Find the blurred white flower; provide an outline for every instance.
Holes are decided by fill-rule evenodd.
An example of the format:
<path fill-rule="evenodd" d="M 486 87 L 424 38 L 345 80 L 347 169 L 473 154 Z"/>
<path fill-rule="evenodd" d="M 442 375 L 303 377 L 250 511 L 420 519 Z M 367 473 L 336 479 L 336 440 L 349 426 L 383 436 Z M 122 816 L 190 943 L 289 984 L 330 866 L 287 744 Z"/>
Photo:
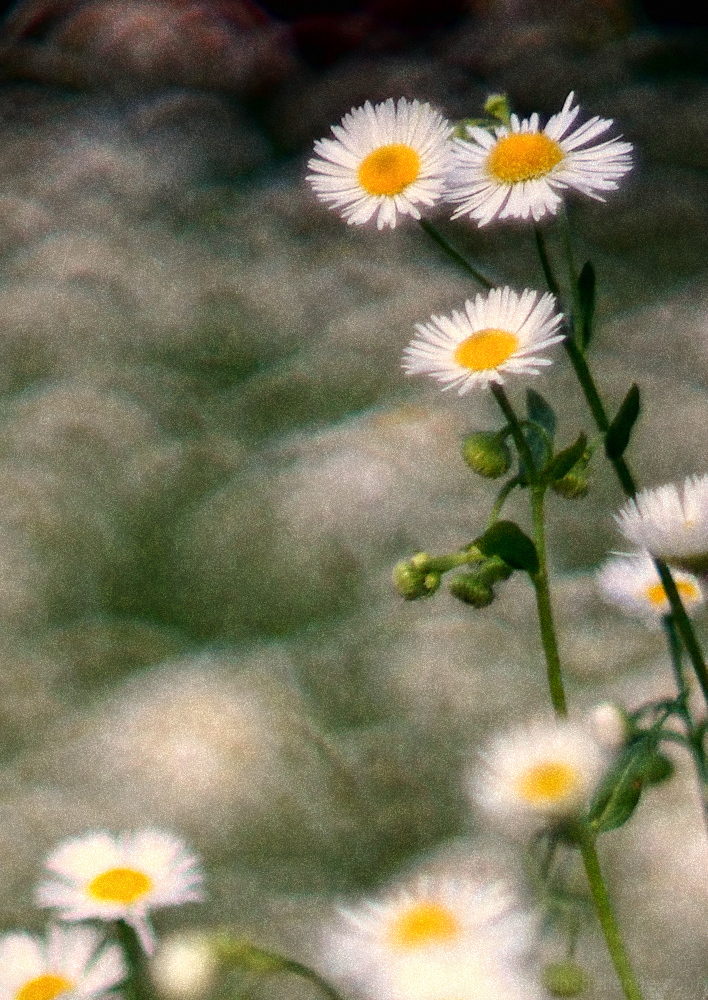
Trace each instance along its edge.
<path fill-rule="evenodd" d="M 673 483 L 652 489 L 641 490 L 634 498 L 627 501 L 616 516 L 616 520 L 623 535 L 639 547 L 648 550 L 653 556 L 658 557 L 689 571 L 702 572 L 708 570 L 708 475 L 698 476 L 686 477 L 682 488 Z"/>
<path fill-rule="evenodd" d="M 611 750 L 619 749 L 625 741 L 628 735 L 628 721 L 624 712 L 616 705 L 610 702 L 602 702 L 594 707 L 590 713 L 589 720 L 595 734 L 601 744 Z"/>
<path fill-rule="evenodd" d="M 555 312 L 556 299 L 548 293 L 542 294 L 526 289 L 520 295 L 507 286 L 465 301 L 464 312 L 454 310 L 451 317 L 433 316 L 428 324 L 415 324 L 420 335 L 404 352 L 403 367 L 407 374 L 428 374 L 440 381 L 445 389 L 456 387 L 460 396 L 477 386 L 504 382 L 503 373 L 518 374 L 538 374 L 538 367 L 553 364 L 550 359 L 537 356 L 538 352 L 563 340 L 564 335 L 558 330 L 563 315 Z"/>
<path fill-rule="evenodd" d="M 54 877 L 40 884 L 35 895 L 39 906 L 58 908 L 61 919 L 72 921 L 96 918 L 108 921 L 122 920 L 134 928 L 148 954 L 152 953 L 155 941 L 148 917 L 150 910 L 202 899 L 203 875 L 197 859 L 180 839 L 162 831 L 148 829 L 114 836 L 102 831 L 63 841 L 44 864 Z"/>
<path fill-rule="evenodd" d="M 159 944 L 150 964 L 151 979 L 162 994 L 175 1000 L 203 996 L 209 993 L 214 981 L 218 965 L 216 954 L 208 935 L 196 932 L 184 932 L 162 939 Z"/>
<path fill-rule="evenodd" d="M 498 735 L 483 756 L 482 764 L 473 778 L 470 788 L 478 804 L 496 824 L 511 834 L 530 834 L 546 826 L 580 815 L 585 809 L 606 768 L 607 753 L 589 730 L 572 721 L 554 721 L 536 722 Z"/>
<path fill-rule="evenodd" d="M 92 1000 L 103 995 L 126 977 L 128 973 L 120 948 L 116 945 L 101 947 L 104 937 L 97 929 L 86 927 L 66 927 L 52 925 L 45 939 L 23 932 L 12 932 L 0 936 L 0 997 L 4 1000 L 54 1000 L 58 997 L 70 994 L 73 1000 Z"/>
<path fill-rule="evenodd" d="M 459 204 L 452 218 L 467 215 L 482 227 L 495 219 L 513 218 L 538 220 L 557 213 L 562 203 L 561 193 L 571 188 L 600 201 L 604 200 L 601 192 L 616 189 L 619 181 L 631 168 L 632 144 L 612 139 L 587 146 L 610 128 L 612 120 L 595 117 L 569 133 L 580 109 L 573 105 L 574 94 L 570 92 L 560 113 L 551 117 L 543 130 L 539 129 L 539 116 L 535 113 L 528 119 L 521 120 L 515 115 L 511 116 L 510 127 L 497 126 L 493 135 L 484 128 L 467 126 L 468 139 L 455 139 L 453 146 L 453 167 L 448 180 L 448 200 Z"/>
<path fill-rule="evenodd" d="M 598 570 L 596 579 L 601 593 L 605 600 L 616 605 L 627 614 L 639 617 L 650 627 L 659 627 L 664 616 L 670 613 L 671 608 L 662 583 L 652 558 L 645 552 L 630 554 L 618 554 L 608 559 Z M 691 574 L 675 569 L 672 574 L 686 611 L 695 615 L 705 602 L 705 596 L 699 580 Z"/>
<path fill-rule="evenodd" d="M 401 98 L 395 104 L 392 98 L 374 106 L 369 102 L 345 115 L 340 125 L 332 127 L 335 139 L 325 138 L 314 143 L 317 156 L 309 160 L 308 181 L 319 198 L 341 212 L 350 224 L 364 224 L 377 213 L 377 228 L 395 227 L 400 213 L 420 220 L 419 204 L 429 207 L 441 198 L 449 158 L 451 125 L 428 104 Z"/>

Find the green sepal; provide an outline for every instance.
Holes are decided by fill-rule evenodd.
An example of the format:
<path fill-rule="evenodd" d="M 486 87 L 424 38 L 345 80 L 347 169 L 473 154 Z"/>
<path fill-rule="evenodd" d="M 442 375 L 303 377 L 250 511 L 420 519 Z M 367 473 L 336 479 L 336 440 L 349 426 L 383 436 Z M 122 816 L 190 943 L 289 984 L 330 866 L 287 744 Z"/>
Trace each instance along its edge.
<path fill-rule="evenodd" d="M 539 571 L 539 558 L 534 543 L 513 521 L 498 520 L 474 543 L 486 556 L 498 556 L 513 569 L 525 571 L 533 575 Z"/>
<path fill-rule="evenodd" d="M 594 267 L 591 262 L 587 261 L 581 270 L 577 284 L 580 315 L 578 316 L 579 325 L 580 347 L 584 352 L 587 348 L 591 339 L 595 307 L 596 279 Z"/>
<path fill-rule="evenodd" d="M 645 772 L 655 755 L 647 746 L 647 740 L 640 739 L 628 747 L 603 780 L 588 813 L 588 822 L 592 833 L 597 834 L 618 828 L 628 821 L 639 803 L 645 779 Z"/>
<path fill-rule="evenodd" d="M 549 484 L 556 482 L 564 478 L 585 454 L 587 446 L 587 437 L 582 431 L 574 443 L 556 454 L 543 471 L 543 480 Z"/>
<path fill-rule="evenodd" d="M 556 416 L 552 407 L 539 393 L 532 389 L 527 388 L 526 393 L 526 407 L 529 420 L 538 424 L 545 430 L 551 443 L 553 442 L 556 429 Z"/>
<path fill-rule="evenodd" d="M 605 436 L 605 450 L 607 457 L 611 460 L 615 460 L 621 457 L 628 445 L 632 430 L 640 411 L 640 397 L 638 385 L 634 382 L 625 397 Z"/>

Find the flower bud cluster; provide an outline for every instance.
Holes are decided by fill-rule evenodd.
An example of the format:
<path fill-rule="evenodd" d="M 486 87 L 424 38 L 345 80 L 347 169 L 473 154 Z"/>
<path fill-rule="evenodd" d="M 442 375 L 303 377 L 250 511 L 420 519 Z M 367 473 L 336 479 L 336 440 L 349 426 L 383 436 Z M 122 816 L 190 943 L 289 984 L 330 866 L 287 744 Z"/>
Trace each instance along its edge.
<path fill-rule="evenodd" d="M 494 584 L 507 579 L 514 572 L 499 556 L 492 556 L 476 566 L 473 571 L 457 574 L 450 583 L 450 592 L 460 600 L 477 608 L 482 608 L 491 604 L 495 597 Z"/>
<path fill-rule="evenodd" d="M 441 572 L 429 568 L 429 556 L 425 553 L 419 553 L 411 559 L 399 561 L 394 568 L 392 575 L 394 585 L 399 594 L 407 600 L 415 600 L 421 597 L 431 596 L 439 588 L 441 580 Z"/>

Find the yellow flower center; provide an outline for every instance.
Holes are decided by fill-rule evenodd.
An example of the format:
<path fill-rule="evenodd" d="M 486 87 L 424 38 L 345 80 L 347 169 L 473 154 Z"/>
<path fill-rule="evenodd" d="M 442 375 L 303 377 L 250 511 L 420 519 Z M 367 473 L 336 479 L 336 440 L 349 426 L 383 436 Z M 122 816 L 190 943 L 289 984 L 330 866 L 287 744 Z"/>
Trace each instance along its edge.
<path fill-rule="evenodd" d="M 645 592 L 646 597 L 650 603 L 659 608 L 668 601 L 663 585 L 659 582 L 648 587 Z M 700 599 L 700 593 L 696 585 L 689 581 L 676 581 L 676 587 L 681 597 L 690 601 Z"/>
<path fill-rule="evenodd" d="M 402 948 L 417 948 L 447 942 L 457 937 L 460 932 L 460 926 L 454 915 L 441 904 L 433 902 L 422 902 L 409 909 L 396 918 L 392 925 L 389 937 L 393 945 Z"/>
<path fill-rule="evenodd" d="M 151 890 L 153 884 L 150 878 L 141 872 L 126 868 L 116 868 L 105 872 L 94 878 L 88 886 L 87 891 L 93 898 L 103 902 L 126 904 L 131 904 Z"/>
<path fill-rule="evenodd" d="M 487 171 L 497 180 L 507 184 L 514 184 L 545 176 L 559 163 L 563 160 L 564 155 L 559 145 L 543 133 L 514 133 L 500 139 L 492 149 L 487 160 Z"/>
<path fill-rule="evenodd" d="M 61 994 L 74 988 L 74 984 L 62 976 L 48 973 L 39 976 L 25 983 L 16 993 L 15 1000 L 53 1000 Z"/>
<path fill-rule="evenodd" d="M 481 371 L 496 368 L 513 355 L 519 346 L 519 340 L 515 335 L 503 330 L 488 328 L 473 334 L 462 341 L 456 348 L 453 356 L 456 363 L 473 371 Z"/>
<path fill-rule="evenodd" d="M 576 770 L 568 764 L 561 762 L 549 762 L 539 764 L 528 769 L 521 777 L 517 784 L 518 794 L 531 805 L 551 805 L 561 802 L 576 791 L 578 787 L 578 776 Z"/>
<path fill-rule="evenodd" d="M 390 144 L 378 148 L 366 156 L 359 166 L 357 174 L 360 185 L 371 195 L 393 196 L 400 193 L 409 185 L 418 178 L 420 171 L 420 157 L 414 149 L 404 144 Z"/>

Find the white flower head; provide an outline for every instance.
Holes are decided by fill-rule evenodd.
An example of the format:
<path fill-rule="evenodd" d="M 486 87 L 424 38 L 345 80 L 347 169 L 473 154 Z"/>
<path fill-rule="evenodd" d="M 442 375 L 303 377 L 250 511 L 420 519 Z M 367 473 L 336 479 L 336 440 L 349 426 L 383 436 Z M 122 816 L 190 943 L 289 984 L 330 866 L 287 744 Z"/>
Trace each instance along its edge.
<path fill-rule="evenodd" d="M 565 335 L 559 330 L 563 315 L 556 311 L 556 300 L 550 293 L 543 294 L 527 289 L 520 294 L 505 286 L 467 300 L 462 311 L 454 311 L 450 317 L 432 316 L 429 323 L 415 325 L 419 335 L 404 351 L 403 366 L 407 374 L 429 374 L 443 384 L 444 389 L 455 387 L 461 396 L 476 387 L 492 383 L 503 384 L 505 374 L 538 374 L 538 368 L 552 364 L 550 359 L 539 356 L 539 352 L 563 340 Z"/>
<path fill-rule="evenodd" d="M 154 935 L 148 919 L 149 912 L 154 909 L 203 899 L 201 888 L 203 876 L 197 859 L 180 839 L 163 831 L 148 829 L 113 836 L 105 832 L 91 833 L 62 842 L 44 864 L 53 877 L 39 885 L 36 895 L 38 906 L 57 908 L 62 920 L 75 921 L 95 918 L 109 921 L 122 920 L 134 928 L 149 955 L 154 947 Z"/>
<path fill-rule="evenodd" d="M 5 1000 L 53 1000 L 70 995 L 73 1000 L 90 1000 L 101 997 L 126 978 L 128 972 L 120 947 L 116 945 L 101 947 L 104 937 L 98 930 L 86 926 L 72 927 L 52 925 L 45 939 L 23 932 L 12 932 L 0 936 L 0 999 Z"/>
<path fill-rule="evenodd" d="M 516 988 L 517 980 L 523 978 L 521 959 L 529 949 L 536 928 L 534 919 L 519 909 L 516 899 L 509 889 L 499 883 L 484 884 L 435 879 L 420 881 L 416 884 L 342 913 L 342 926 L 334 933 L 329 932 L 325 958 L 332 975 L 343 979 L 355 989 L 365 989 L 382 1000 L 437 1000 L 442 995 L 451 1000 L 481 1000 L 489 996 L 521 998 L 529 992 Z M 440 982 L 450 983 L 450 989 L 440 994 Z"/>
<path fill-rule="evenodd" d="M 579 816 L 585 811 L 607 767 L 607 753 L 591 732 L 573 721 L 536 722 L 498 735 L 482 758 L 482 765 L 474 776 L 470 788 L 476 801 L 493 822 L 505 830 L 525 836 L 551 825 Z"/>
<path fill-rule="evenodd" d="M 467 127 L 468 138 L 454 140 L 452 159 L 453 165 L 448 180 L 448 200 L 459 204 L 452 217 L 468 216 L 482 226 L 496 219 L 512 218 L 539 221 L 546 216 L 556 214 L 562 203 L 562 193 L 570 188 L 603 202 L 603 192 L 616 189 L 619 181 L 631 168 L 632 145 L 617 138 L 595 141 L 611 127 L 613 120 L 594 117 L 570 132 L 580 110 L 570 92 L 560 113 L 551 117 L 545 127 L 541 130 L 538 113 L 523 121 L 511 114 L 510 127 L 496 126 L 494 135 L 480 127 Z"/>
<path fill-rule="evenodd" d="M 682 488 L 672 483 L 653 489 L 642 490 L 625 504 L 616 516 L 616 520 L 623 535 L 639 547 L 647 550 L 653 555 L 689 571 L 704 572 L 708 569 L 708 475 L 686 477 Z"/>
<path fill-rule="evenodd" d="M 664 616 L 670 613 L 671 609 L 667 596 L 653 560 L 646 551 L 632 554 L 618 554 L 608 559 L 599 569 L 596 577 L 599 589 L 604 599 L 620 608 L 627 614 L 639 617 L 650 627 L 659 627 Z M 693 575 L 681 570 L 674 570 L 672 574 L 686 611 L 690 614 L 695 614 L 705 602 L 705 596 L 699 580 Z"/>
<path fill-rule="evenodd" d="M 449 165 L 451 125 L 428 104 L 400 98 L 396 104 L 391 98 L 374 106 L 369 102 L 345 115 L 340 125 L 331 127 L 335 138 L 325 138 L 315 142 L 316 157 L 309 160 L 307 179 L 318 197 L 335 209 L 351 224 L 364 224 L 377 214 L 377 228 L 395 227 L 400 214 L 420 219 L 420 206 L 431 207 L 441 198 Z"/>

